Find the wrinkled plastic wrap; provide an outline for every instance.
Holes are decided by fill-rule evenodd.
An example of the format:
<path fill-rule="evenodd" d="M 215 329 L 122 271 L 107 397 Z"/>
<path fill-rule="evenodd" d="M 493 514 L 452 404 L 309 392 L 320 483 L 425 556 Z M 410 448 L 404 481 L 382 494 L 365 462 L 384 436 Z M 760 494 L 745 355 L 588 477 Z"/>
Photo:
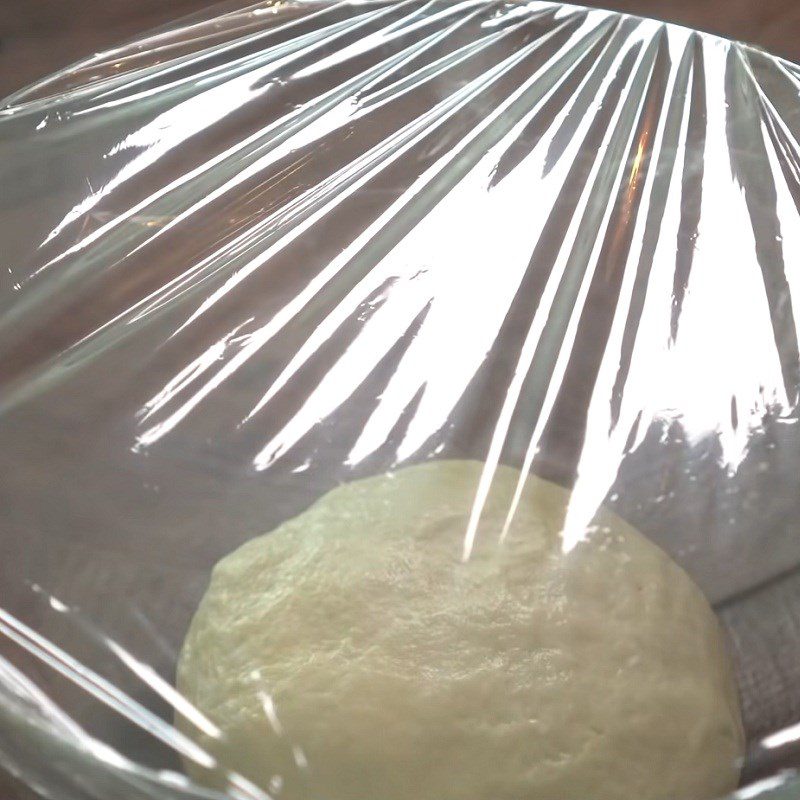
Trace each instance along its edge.
<path fill-rule="evenodd" d="M 172 723 L 176 709 L 192 720 L 192 710 L 173 686 L 177 651 L 215 563 L 240 544 L 295 515 L 336 484 L 436 458 L 478 458 L 488 482 L 501 462 L 572 487 L 571 521 L 580 527 L 604 502 L 670 554 L 702 587 L 728 632 L 738 673 L 749 749 L 741 797 L 793 797 L 800 719 L 800 448 L 796 413 L 800 378 L 796 303 L 800 303 L 800 71 L 753 48 L 669 25 L 545 2 L 288 2 L 218 9 L 74 66 L 5 100 L 0 113 L 0 749 L 3 767 L 47 796 L 70 799 L 223 797 L 185 778 L 180 758 L 200 758 Z M 227 796 L 254 799 L 267 793 L 233 777 Z"/>

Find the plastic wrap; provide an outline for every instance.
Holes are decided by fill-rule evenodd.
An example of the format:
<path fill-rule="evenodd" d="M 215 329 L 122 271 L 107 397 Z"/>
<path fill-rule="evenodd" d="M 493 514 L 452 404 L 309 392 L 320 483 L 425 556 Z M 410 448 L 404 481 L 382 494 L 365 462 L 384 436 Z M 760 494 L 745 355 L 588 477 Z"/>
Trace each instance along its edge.
<path fill-rule="evenodd" d="M 0 111 L 0 752 L 4 767 L 46 796 L 66 799 L 223 797 L 187 779 L 180 760 L 204 758 L 172 722 L 176 712 L 203 724 L 173 686 L 177 652 L 214 564 L 237 546 L 295 515 L 336 484 L 433 459 L 481 460 L 487 487 L 498 464 L 509 464 L 573 488 L 566 536 L 605 503 L 666 551 L 701 586 L 727 629 L 736 664 L 749 746 L 740 797 L 793 797 L 800 717 L 800 442 L 796 422 L 800 367 L 795 302 L 800 302 L 800 74 L 797 67 L 752 48 L 662 23 L 545 2 L 287 2 L 220 8 L 85 61 L 6 99 Z M 268 791 L 233 775 L 225 797 L 264 798 Z"/>

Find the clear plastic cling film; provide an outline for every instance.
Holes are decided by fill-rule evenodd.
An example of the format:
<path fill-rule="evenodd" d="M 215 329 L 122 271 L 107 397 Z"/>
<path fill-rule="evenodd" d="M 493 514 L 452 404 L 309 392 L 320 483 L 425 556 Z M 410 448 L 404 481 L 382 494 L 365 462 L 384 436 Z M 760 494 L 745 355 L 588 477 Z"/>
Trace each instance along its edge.
<path fill-rule="evenodd" d="M 553 776 L 563 767 L 577 787 L 608 736 L 629 753 L 629 775 L 653 772 L 648 797 L 689 800 L 660 785 L 656 760 L 630 743 L 619 715 L 638 721 L 655 695 L 631 674 L 629 691 L 610 702 L 608 727 L 584 722 L 585 653 L 614 621 L 630 671 L 642 660 L 670 676 L 684 645 L 647 651 L 649 614 L 697 628 L 690 604 L 710 603 L 730 661 L 745 742 L 738 797 L 795 797 L 800 733 L 800 446 L 798 431 L 800 254 L 800 74 L 797 67 L 747 46 L 657 22 L 555 3 L 426 0 L 323 2 L 228 4 L 82 62 L 4 100 L 0 113 L 0 763 L 19 783 L 58 800 L 141 798 L 396 800 L 385 758 L 405 759 L 408 796 L 488 798 L 458 765 L 481 725 L 451 727 L 447 713 L 482 714 L 502 747 L 529 690 L 544 710 L 518 724 L 532 743 L 519 773 L 545 775 L 539 800 L 571 796 Z M 281 739 L 269 782 L 238 766 L 257 736 L 225 749 L 240 695 L 258 694 L 265 738 Z M 255 636 L 294 653 L 291 665 L 239 674 L 213 662 L 197 620 L 205 613 L 236 658 Z M 394 648 L 403 624 L 416 625 L 415 674 L 390 677 L 363 654 Z M 225 604 L 258 583 L 282 594 L 256 622 Z M 617 547 L 620 597 L 642 563 L 641 608 L 626 611 L 606 572 Z M 438 763 L 405 750 L 414 724 L 447 753 Z M 691 748 L 713 706 L 700 693 L 685 738 Z M 504 765 L 494 797 L 529 798 Z M 629 532 L 592 550 L 591 538 L 616 527 Z M 215 682 L 232 682 L 226 702 L 211 703 Z M 467 680 L 458 671 L 480 652 L 482 667 Z M 357 783 L 386 773 L 386 793 Z M 447 536 L 457 528 L 460 545 L 451 568 Z M 497 621 L 515 619 L 523 614 L 518 640 Z M 430 789 L 430 775 L 444 770 L 446 791 Z M 303 629 L 326 613 L 317 640 Z M 365 745 L 349 715 L 374 734 Z M 313 697 L 304 711 L 293 680 Z M 565 694 L 546 694 L 568 672 Z M 440 678 L 446 667 L 461 694 Z"/>

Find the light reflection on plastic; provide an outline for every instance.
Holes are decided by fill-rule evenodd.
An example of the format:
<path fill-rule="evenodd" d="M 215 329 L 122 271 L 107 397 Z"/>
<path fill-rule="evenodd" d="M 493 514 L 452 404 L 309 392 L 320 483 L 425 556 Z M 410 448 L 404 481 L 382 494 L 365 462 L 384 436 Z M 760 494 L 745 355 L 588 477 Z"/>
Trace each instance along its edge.
<path fill-rule="evenodd" d="M 765 737 L 761 740 L 761 744 L 764 748 L 771 749 L 778 748 L 790 743 L 800 740 L 800 723 L 790 726 Z"/>
<path fill-rule="evenodd" d="M 170 684 L 166 681 L 149 665 L 136 658 L 119 644 L 109 637 L 104 637 L 106 645 L 117 657 L 124 664 L 139 678 L 180 714 L 206 735 L 212 738 L 222 738 L 222 732 L 214 723 L 187 700 Z"/>
<path fill-rule="evenodd" d="M 270 695 L 263 691 L 259 691 L 257 695 L 260 701 L 266 717 L 270 725 L 277 736 L 283 736 L 283 728 L 277 715 L 273 699 Z"/>
<path fill-rule="evenodd" d="M 192 761 L 206 768 L 216 768 L 216 760 L 194 742 L 148 710 L 120 689 L 78 661 L 56 645 L 0 607 L 0 633 L 95 698 Z"/>
<path fill-rule="evenodd" d="M 589 409 L 587 431 L 578 470 L 578 477 L 565 527 L 565 550 L 571 547 L 614 482 L 629 434 L 638 426 L 634 450 L 644 437 L 651 419 L 670 418 L 670 409 L 680 409 L 678 418 L 691 444 L 713 434 L 719 438 L 722 464 L 734 473 L 746 455 L 750 435 L 770 406 L 789 406 L 772 333 L 769 308 L 758 265 L 742 261 L 742 253 L 755 253 L 752 229 L 742 193 L 732 184 L 730 192 L 704 192 L 700 231 L 675 341 L 669 339 L 671 285 L 675 267 L 674 241 L 680 225 L 680 176 L 686 145 L 678 151 L 658 245 L 648 283 L 648 289 L 617 425 L 612 424 L 610 405 L 626 311 L 623 303 L 630 298 L 631 280 L 641 244 L 641 230 L 635 235 L 611 335 Z M 719 187 L 732 180 L 728 152 L 717 144 L 725 139 L 724 109 L 713 106 L 707 110 L 708 142 L 703 160 L 705 185 Z M 721 84 L 725 50 L 706 47 L 707 62 L 706 81 Z M 739 424 L 732 424 L 729 411 L 732 397 L 738 400 Z M 719 298 L 720 270 L 725 270 L 726 296 Z M 685 108 L 680 142 L 685 143 L 689 115 Z M 722 93 L 722 85 L 709 85 L 708 94 Z"/>
<path fill-rule="evenodd" d="M 343 173 L 325 187 L 331 199 L 325 202 L 317 187 L 294 203 L 299 209 L 314 202 L 316 209 L 283 234 L 280 239 L 242 267 L 218 290 L 212 293 L 173 335 L 186 328 L 245 279 L 310 228 L 316 222 L 355 193 L 366 181 L 399 160 L 423 136 L 427 135 L 431 124 L 448 118 L 480 88 L 468 87 L 442 102 L 437 108 L 415 120 L 395 140 L 382 144 L 361 158 L 359 163 L 350 164 Z M 161 425 L 139 438 L 142 444 L 152 444 L 179 422 L 228 377 L 233 374 L 271 339 L 314 297 L 383 226 L 394 213 L 393 207 L 364 232 L 336 259 L 323 270 L 296 298 L 259 330 L 251 334 L 247 345 Z M 511 64 L 524 56 L 535 44 L 514 55 Z M 406 194 L 412 197 L 424 183 L 419 181 Z M 287 139 L 283 146 L 293 148 L 298 144 L 294 139 Z M 396 59 L 389 59 L 393 71 L 401 63 Z M 262 400 L 250 414 L 256 414 L 267 400 Z M 275 160 L 278 156 L 273 149 L 265 158 Z M 483 80 L 490 80 L 499 72 L 495 69 Z M 264 458 L 257 458 L 256 465 L 260 465 Z M 239 174 L 237 182 L 244 178 Z"/>
<path fill-rule="evenodd" d="M 115 146 L 108 155 L 130 148 L 145 148 L 144 152 L 122 167 L 113 180 L 73 208 L 46 238 L 45 244 L 55 238 L 71 223 L 93 208 L 114 189 L 152 165 L 162 156 L 194 135 L 242 107 L 248 101 L 267 92 L 272 85 L 262 79 L 317 49 L 330 45 L 337 36 L 351 33 L 363 24 L 391 12 L 391 8 L 368 13 L 362 23 L 351 21 L 344 29 L 326 37 L 321 37 L 319 31 L 309 36 L 305 47 L 278 48 L 277 58 L 271 59 L 262 67 L 251 70 L 236 78 L 231 78 L 171 108 Z M 46 269 L 66 257 L 84 249 L 141 210 L 188 181 L 229 159 L 237 152 L 246 152 L 247 147 L 266 138 L 274 125 L 263 128 L 197 168 L 188 172 L 71 246 L 41 268 Z M 236 170 L 231 182 L 223 185 L 179 215 L 165 229 L 170 227 L 234 186 L 240 184 L 251 174 L 263 166 L 263 161 L 274 163 L 280 156 L 273 146 L 268 154 L 246 170 Z M 309 123 L 307 109 L 300 107 L 290 116 L 302 119 L 302 130 L 306 131 Z M 356 88 L 355 84 L 349 92 L 342 93 L 340 88 L 330 93 L 334 99 L 340 96 L 348 99 Z M 353 83 L 365 83 L 365 76 L 359 76 Z M 281 117 L 278 122 L 284 126 L 288 119 Z M 398 6 L 409 5 L 410 0 Z M 256 92 L 253 86 L 262 86 Z"/>
<path fill-rule="evenodd" d="M 771 777 L 765 778 L 740 789 L 734 793 L 735 800 L 751 800 L 774 790 L 781 789 L 787 782 L 789 776 L 781 775 L 777 775 Z"/>

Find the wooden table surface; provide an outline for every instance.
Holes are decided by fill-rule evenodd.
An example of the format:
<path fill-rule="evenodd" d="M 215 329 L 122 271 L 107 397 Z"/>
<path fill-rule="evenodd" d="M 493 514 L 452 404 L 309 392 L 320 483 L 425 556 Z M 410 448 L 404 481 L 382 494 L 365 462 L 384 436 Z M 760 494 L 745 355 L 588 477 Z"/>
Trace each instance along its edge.
<path fill-rule="evenodd" d="M 208 0 L 139 0 L 135 3 L 125 0 L 3 0 L 0 4 L 0 96 L 3 96 L 90 53 L 114 45 L 150 28 L 162 25 L 176 18 L 201 11 L 209 6 Z M 613 8 L 672 21 L 754 43 L 793 60 L 800 61 L 800 4 L 795 0 L 585 0 L 584 4 Z"/>

